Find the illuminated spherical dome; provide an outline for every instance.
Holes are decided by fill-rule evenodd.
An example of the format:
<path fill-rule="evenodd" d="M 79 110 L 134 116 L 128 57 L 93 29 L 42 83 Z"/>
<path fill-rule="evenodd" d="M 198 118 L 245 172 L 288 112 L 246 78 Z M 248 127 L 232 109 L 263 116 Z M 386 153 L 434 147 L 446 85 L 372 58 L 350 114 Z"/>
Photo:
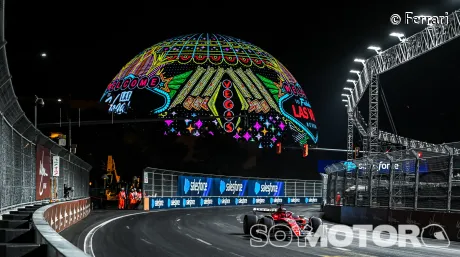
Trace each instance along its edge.
<path fill-rule="evenodd" d="M 265 51 L 250 43 L 232 37 L 207 33 L 177 37 L 159 43 L 141 52 L 122 68 L 107 88 L 101 100 L 109 105 L 109 112 L 120 114 L 145 112 L 163 119 L 165 124 L 164 134 L 179 136 L 189 134 L 196 136 L 224 133 L 231 134 L 236 140 L 253 141 L 258 143 L 260 147 L 273 147 L 288 130 L 298 144 L 316 144 L 318 135 L 315 117 L 310 104 L 302 88 L 288 70 L 277 60 Z"/>

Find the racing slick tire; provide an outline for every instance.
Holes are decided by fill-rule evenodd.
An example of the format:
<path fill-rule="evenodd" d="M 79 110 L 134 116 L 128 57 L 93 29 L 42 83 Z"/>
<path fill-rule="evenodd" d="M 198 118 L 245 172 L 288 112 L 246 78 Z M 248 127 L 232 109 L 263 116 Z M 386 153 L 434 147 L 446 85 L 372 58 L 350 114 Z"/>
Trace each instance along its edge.
<path fill-rule="evenodd" d="M 316 233 L 318 229 L 323 223 L 321 219 L 317 217 L 311 217 L 310 220 L 313 234 L 314 233 Z"/>
<path fill-rule="evenodd" d="M 256 225 L 258 220 L 257 216 L 253 215 L 245 215 L 243 221 L 243 230 L 246 235 L 250 234 L 251 228 L 255 226 L 253 225 Z"/>

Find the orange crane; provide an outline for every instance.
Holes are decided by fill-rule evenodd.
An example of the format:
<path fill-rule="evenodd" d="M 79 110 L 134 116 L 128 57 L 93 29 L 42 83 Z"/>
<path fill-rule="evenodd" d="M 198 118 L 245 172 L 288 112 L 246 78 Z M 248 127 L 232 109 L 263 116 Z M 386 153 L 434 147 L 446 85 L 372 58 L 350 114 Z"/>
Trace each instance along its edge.
<path fill-rule="evenodd" d="M 112 156 L 110 155 L 108 156 L 107 167 L 107 172 L 104 177 L 104 182 L 105 194 L 107 198 L 107 200 L 111 201 L 114 200 L 118 200 L 117 196 L 118 192 L 121 187 L 120 182 L 120 177 L 117 173 L 115 162 Z M 115 177 L 115 182 L 114 180 Z"/>

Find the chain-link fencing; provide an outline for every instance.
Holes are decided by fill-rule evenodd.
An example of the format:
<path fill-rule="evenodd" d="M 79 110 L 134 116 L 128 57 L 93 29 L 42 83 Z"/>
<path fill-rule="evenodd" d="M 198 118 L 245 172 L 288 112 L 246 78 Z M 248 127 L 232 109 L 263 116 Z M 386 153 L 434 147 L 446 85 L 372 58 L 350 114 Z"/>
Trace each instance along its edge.
<path fill-rule="evenodd" d="M 51 192 L 57 192 L 57 196 L 53 196 L 53 198 L 63 198 L 63 184 L 66 184 L 74 189 L 70 196 L 74 198 L 89 196 L 88 187 L 90 165 L 60 146 L 37 130 L 25 115 L 18 102 L 13 87 L 6 56 L 4 33 L 4 1 L 0 1 L 0 120 L 0 213 L 9 208 L 22 204 L 36 201 L 36 146 L 40 145 L 49 150 L 51 155 L 55 155 L 60 156 L 60 176 L 52 179 L 52 181 L 56 181 L 57 191 L 55 187 Z"/>
<path fill-rule="evenodd" d="M 342 162 L 327 166 L 325 171 L 328 175 L 327 194 L 326 198 L 327 204 L 354 206 L 387 207 L 394 209 L 431 210 L 440 210 L 451 211 L 460 210 L 460 143 L 451 143 L 435 148 L 411 149 L 385 153 L 373 154 L 365 158 Z"/>

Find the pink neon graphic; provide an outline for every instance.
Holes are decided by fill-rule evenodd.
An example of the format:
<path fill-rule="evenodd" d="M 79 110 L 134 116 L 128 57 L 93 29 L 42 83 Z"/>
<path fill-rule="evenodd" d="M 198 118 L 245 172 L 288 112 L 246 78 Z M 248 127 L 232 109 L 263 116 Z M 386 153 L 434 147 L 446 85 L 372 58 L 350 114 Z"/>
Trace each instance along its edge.
<path fill-rule="evenodd" d="M 262 126 L 257 122 L 256 123 L 254 126 L 254 127 L 258 132 Z"/>
<path fill-rule="evenodd" d="M 277 140 L 276 137 L 273 136 L 271 140 L 274 144 Z"/>
<path fill-rule="evenodd" d="M 248 141 L 250 141 L 248 140 L 252 137 L 251 136 L 247 131 L 243 137 Z"/>
<path fill-rule="evenodd" d="M 181 133 L 179 132 L 178 131 L 177 136 L 181 136 Z"/>
<path fill-rule="evenodd" d="M 279 127 L 282 129 L 280 130 L 284 130 L 285 126 L 285 125 L 282 121 L 279 125 Z"/>
<path fill-rule="evenodd" d="M 171 120 L 165 120 L 165 122 L 167 125 L 168 126 L 169 126 L 175 121 Z"/>
<path fill-rule="evenodd" d="M 204 124 L 200 121 L 202 120 L 198 120 L 195 124 L 195 125 L 199 130 L 202 126 Z"/>
<path fill-rule="evenodd" d="M 238 139 L 242 137 L 237 133 L 233 136 L 233 137 L 238 140 Z"/>
<path fill-rule="evenodd" d="M 209 135 L 210 133 L 213 137 L 214 135 L 215 134 L 211 131 L 209 131 Z"/>

